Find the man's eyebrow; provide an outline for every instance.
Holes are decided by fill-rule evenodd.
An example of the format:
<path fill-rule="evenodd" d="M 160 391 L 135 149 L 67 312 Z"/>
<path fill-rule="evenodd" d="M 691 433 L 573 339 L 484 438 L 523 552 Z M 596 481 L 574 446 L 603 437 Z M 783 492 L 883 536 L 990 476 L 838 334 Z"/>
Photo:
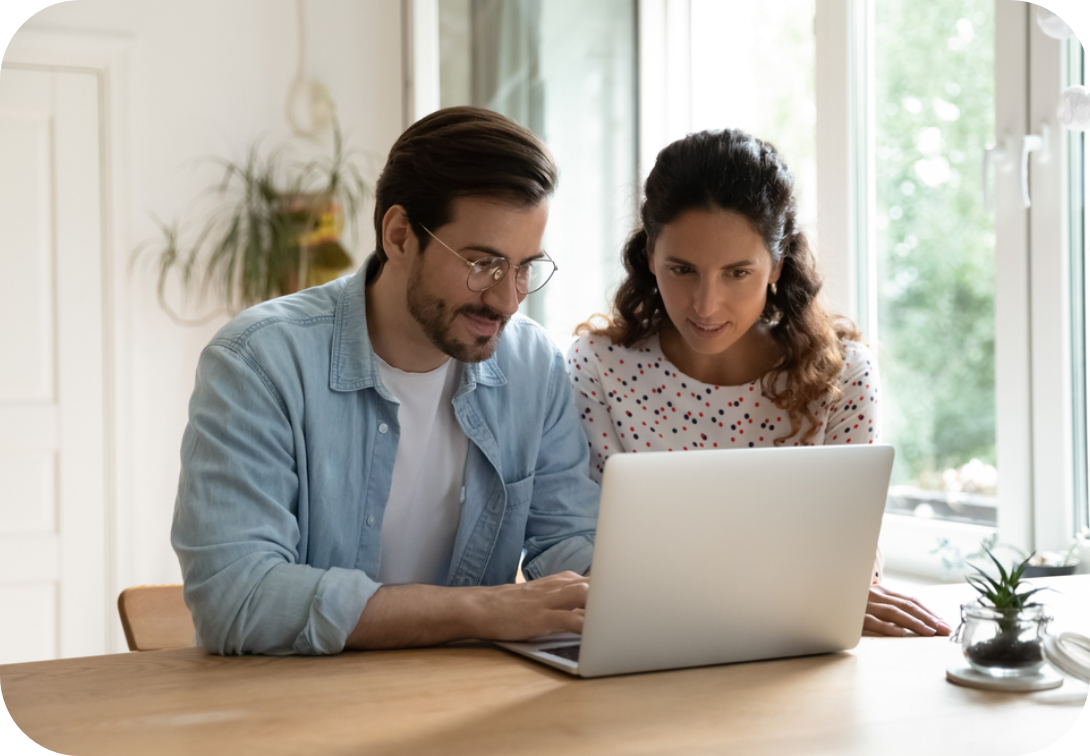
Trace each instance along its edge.
<path fill-rule="evenodd" d="M 744 260 L 723 266 L 721 270 L 732 270 L 747 267 L 753 267 L 756 263 L 751 260 Z M 683 259 L 671 256 L 666 256 L 665 262 L 684 265 L 691 267 L 697 267 L 688 261 Z"/>
<path fill-rule="evenodd" d="M 494 257 L 502 258 L 510 263 L 510 258 L 505 254 L 493 247 L 486 245 L 471 244 L 462 248 L 462 251 L 474 251 Z M 534 260 L 543 259 L 546 255 L 545 250 L 541 250 L 536 254 L 526 259 L 524 262 Z"/>

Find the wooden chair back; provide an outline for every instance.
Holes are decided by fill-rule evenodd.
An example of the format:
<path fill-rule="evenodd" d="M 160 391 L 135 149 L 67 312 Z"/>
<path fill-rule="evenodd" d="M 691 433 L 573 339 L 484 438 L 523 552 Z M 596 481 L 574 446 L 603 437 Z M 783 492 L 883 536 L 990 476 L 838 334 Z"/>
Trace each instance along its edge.
<path fill-rule="evenodd" d="M 130 651 L 143 651 L 189 647 L 194 645 L 195 630 L 191 614 L 183 601 L 183 585 L 169 585 L 145 586 L 130 587 L 122 591 L 118 599 L 118 608 L 127 643 Z"/>

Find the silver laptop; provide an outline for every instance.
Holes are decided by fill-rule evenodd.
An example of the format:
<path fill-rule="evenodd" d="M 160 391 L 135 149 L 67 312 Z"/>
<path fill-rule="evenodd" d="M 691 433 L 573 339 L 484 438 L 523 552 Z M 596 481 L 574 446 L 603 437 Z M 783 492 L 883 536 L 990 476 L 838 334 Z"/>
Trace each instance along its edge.
<path fill-rule="evenodd" d="M 859 643 L 894 453 L 890 445 L 839 446 L 621 454 L 609 457 L 604 472 L 597 537 L 583 633 L 547 636 L 524 643 L 498 644 L 581 678 L 833 652 L 851 648 Z"/>

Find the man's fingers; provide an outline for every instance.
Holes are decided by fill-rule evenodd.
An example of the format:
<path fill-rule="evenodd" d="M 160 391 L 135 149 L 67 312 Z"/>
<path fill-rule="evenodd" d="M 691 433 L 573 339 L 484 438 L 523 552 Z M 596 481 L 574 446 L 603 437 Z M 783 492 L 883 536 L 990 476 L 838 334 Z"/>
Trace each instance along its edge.
<path fill-rule="evenodd" d="M 581 608 L 569 611 L 559 611 L 554 613 L 555 617 L 557 631 L 564 632 L 578 633 L 581 634 L 584 626 L 585 613 Z"/>
<path fill-rule="evenodd" d="M 585 608 L 589 586 L 582 583 L 573 583 L 555 590 L 550 591 L 545 600 L 548 608 L 558 610 L 581 610 Z"/>

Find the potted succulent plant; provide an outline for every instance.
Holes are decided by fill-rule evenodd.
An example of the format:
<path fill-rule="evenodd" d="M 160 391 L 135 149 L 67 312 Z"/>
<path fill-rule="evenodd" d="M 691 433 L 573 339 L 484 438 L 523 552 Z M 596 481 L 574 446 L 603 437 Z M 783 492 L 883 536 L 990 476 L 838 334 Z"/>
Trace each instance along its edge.
<path fill-rule="evenodd" d="M 962 622 L 953 638 L 961 642 L 964 655 L 972 668 L 995 677 L 1025 676 L 1035 674 L 1043 666 L 1042 635 L 1050 619 L 1040 604 L 1030 600 L 1041 588 L 1021 589 L 1026 586 L 1022 581 L 1033 555 L 1027 558 L 1007 571 L 986 547 L 986 552 L 999 571 L 999 579 L 994 579 L 981 568 L 972 565 L 980 574 L 965 578 L 981 595 L 976 601 L 962 606 Z"/>
<path fill-rule="evenodd" d="M 353 154 L 346 151 L 339 128 L 334 125 L 332 154 L 300 165 L 286 166 L 282 147 L 263 155 L 257 144 L 251 145 L 243 163 L 215 158 L 211 159 L 224 170 L 221 181 L 209 190 L 219 202 L 184 240 L 177 222 L 172 226 L 159 222 L 161 237 L 140 246 L 135 254 L 153 253 L 158 267 L 158 296 L 162 308 L 179 323 L 200 323 L 180 317 L 165 299 L 165 286 L 171 273 L 178 275 L 187 294 L 196 289 L 203 297 L 211 288 L 230 314 L 259 302 L 333 279 L 354 262 L 340 242 L 346 215 L 352 225 L 369 190 Z"/>

